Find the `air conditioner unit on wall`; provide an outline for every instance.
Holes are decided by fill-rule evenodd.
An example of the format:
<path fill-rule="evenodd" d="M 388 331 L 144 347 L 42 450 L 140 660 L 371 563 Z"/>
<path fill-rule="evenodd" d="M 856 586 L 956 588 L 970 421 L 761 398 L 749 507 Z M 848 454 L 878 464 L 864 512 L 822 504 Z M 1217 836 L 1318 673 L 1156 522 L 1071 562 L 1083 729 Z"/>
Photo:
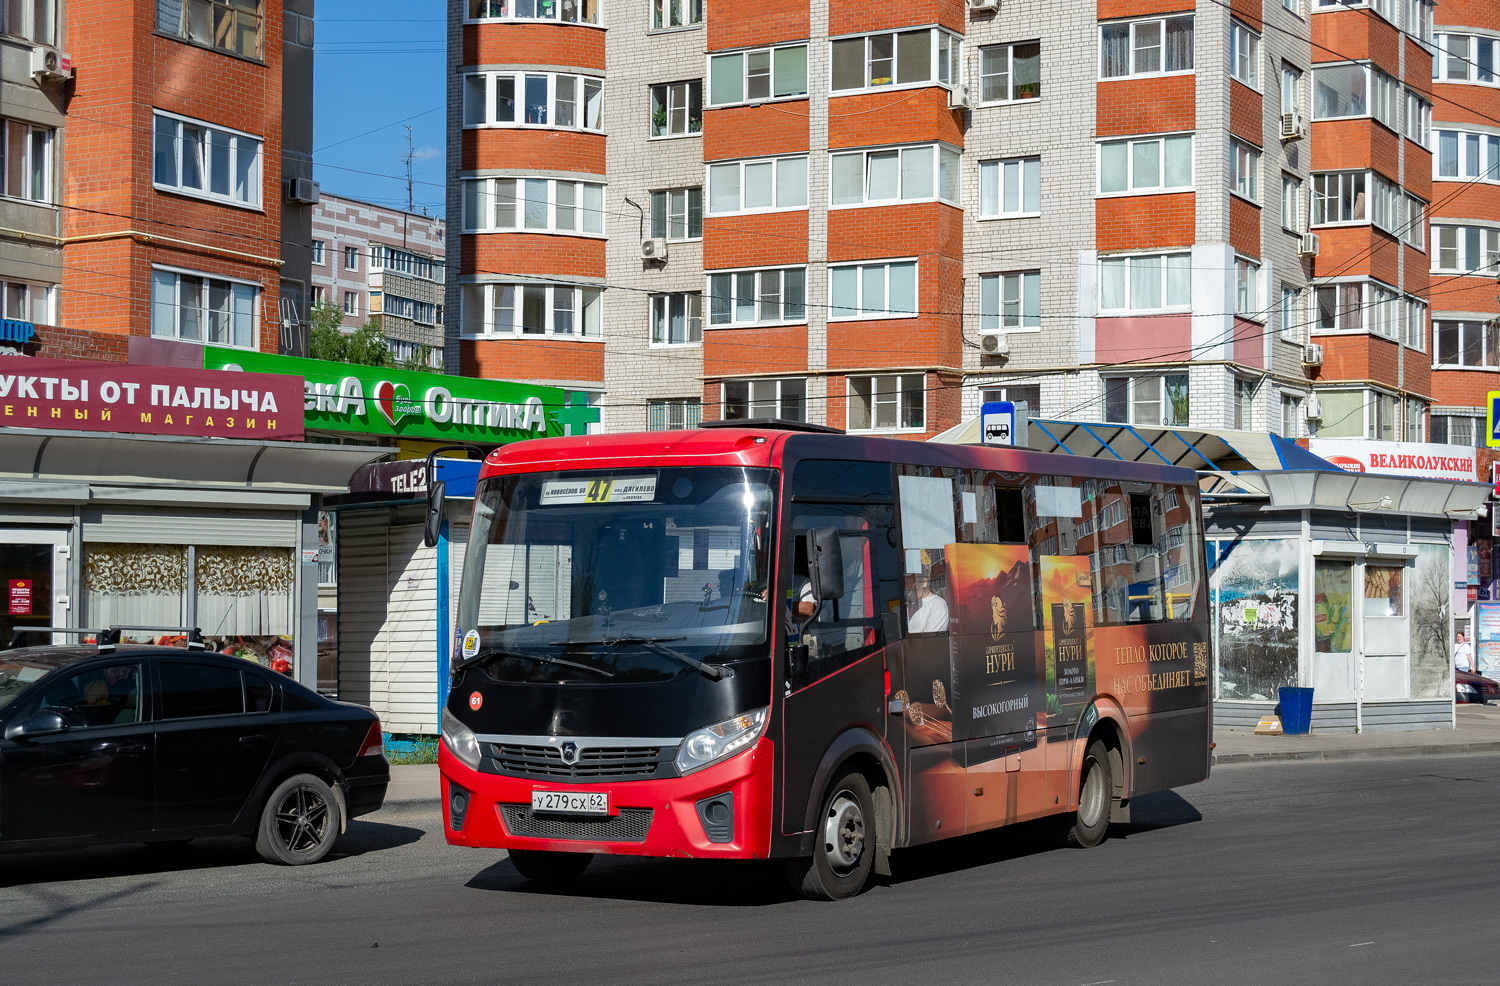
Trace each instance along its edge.
<path fill-rule="evenodd" d="M 320 199 L 320 183 L 307 178 L 292 178 L 286 180 L 286 198 L 288 202 L 307 204 L 317 204 Z"/>
<path fill-rule="evenodd" d="M 971 94 L 969 85 L 958 84 L 949 92 L 949 101 L 950 109 L 968 109 L 971 105 Z"/>
<path fill-rule="evenodd" d="M 968 0 L 969 8 L 974 11 L 993 11 L 999 9 L 999 0 Z"/>
<path fill-rule="evenodd" d="M 641 241 L 640 251 L 641 259 L 665 261 L 668 256 L 668 241 L 664 238 L 649 238 Z"/>
<path fill-rule="evenodd" d="M 1002 355 L 1009 352 L 1008 341 L 1004 333 L 991 333 L 981 336 L 980 343 L 981 352 L 987 355 Z"/>
<path fill-rule="evenodd" d="M 1305 402 L 1304 409 L 1306 419 L 1310 421 L 1316 421 L 1321 420 L 1323 411 L 1320 399 L 1314 395 L 1310 395 Z"/>
<path fill-rule="evenodd" d="M 38 81 L 60 82 L 72 78 L 71 56 L 56 49 L 45 46 L 34 46 L 31 53 L 31 76 Z"/>
<path fill-rule="evenodd" d="M 1282 114 L 1280 139 L 1284 142 L 1300 139 L 1306 136 L 1306 127 L 1304 119 L 1300 111 L 1295 111 L 1291 113 Z"/>
<path fill-rule="evenodd" d="M 1320 239 L 1318 234 L 1309 233 L 1301 235 L 1298 251 L 1300 256 L 1305 257 L 1315 257 L 1319 254 L 1320 246 Z"/>
<path fill-rule="evenodd" d="M 1323 363 L 1323 347 L 1319 344 L 1309 344 L 1303 347 L 1303 352 L 1302 363 L 1306 366 L 1321 366 Z"/>

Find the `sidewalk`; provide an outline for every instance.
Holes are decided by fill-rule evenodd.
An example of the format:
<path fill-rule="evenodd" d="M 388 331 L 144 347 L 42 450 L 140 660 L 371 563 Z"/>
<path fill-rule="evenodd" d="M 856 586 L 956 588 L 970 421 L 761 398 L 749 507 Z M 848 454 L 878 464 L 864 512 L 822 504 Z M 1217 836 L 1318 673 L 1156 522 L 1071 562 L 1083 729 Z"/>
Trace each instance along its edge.
<path fill-rule="evenodd" d="M 1214 765 L 1267 760 L 1336 760 L 1410 756 L 1500 752 L 1500 705 L 1458 705 L 1456 728 L 1397 732 L 1335 733 L 1294 736 L 1256 736 L 1251 729 L 1215 730 Z"/>
<path fill-rule="evenodd" d="M 439 807 L 440 790 L 439 768 L 435 763 L 414 765 L 394 765 L 390 768 L 391 780 L 383 805 L 384 809 L 422 806 Z"/>
<path fill-rule="evenodd" d="M 1251 730 L 1218 730 L 1215 734 L 1214 765 L 1222 765 L 1255 761 L 1316 760 L 1340 760 L 1391 757 L 1480 753 L 1500 753 L 1500 705 L 1461 705 L 1457 707 L 1457 728 L 1398 732 L 1335 733 L 1294 736 L 1255 736 Z M 441 788 L 436 764 L 391 766 L 391 780 L 383 808 L 437 807 Z"/>

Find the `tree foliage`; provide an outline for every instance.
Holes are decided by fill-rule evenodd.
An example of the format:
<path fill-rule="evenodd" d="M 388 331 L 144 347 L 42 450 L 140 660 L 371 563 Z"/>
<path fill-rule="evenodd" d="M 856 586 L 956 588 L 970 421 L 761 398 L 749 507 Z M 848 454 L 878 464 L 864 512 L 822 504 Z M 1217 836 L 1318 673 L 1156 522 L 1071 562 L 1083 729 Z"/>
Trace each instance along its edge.
<path fill-rule="evenodd" d="M 426 372 L 442 372 L 427 364 L 432 349 L 424 345 L 419 347 L 417 354 L 411 359 L 398 361 L 390 350 L 377 318 L 372 318 L 352 333 L 345 333 L 340 329 L 345 314 L 337 305 L 324 301 L 313 307 L 310 313 L 311 328 L 310 347 L 310 358 L 376 367 L 394 367 L 409 371 Z"/>

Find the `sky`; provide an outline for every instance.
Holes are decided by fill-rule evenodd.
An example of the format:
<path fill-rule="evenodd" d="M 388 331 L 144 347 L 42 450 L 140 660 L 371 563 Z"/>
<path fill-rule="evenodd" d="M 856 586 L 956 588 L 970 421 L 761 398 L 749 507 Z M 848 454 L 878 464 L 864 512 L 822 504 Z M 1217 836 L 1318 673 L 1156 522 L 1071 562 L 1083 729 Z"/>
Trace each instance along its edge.
<path fill-rule="evenodd" d="M 404 209 L 407 204 L 406 172 L 407 140 L 405 125 L 411 125 L 414 210 L 442 217 L 445 209 L 444 162 L 446 4 L 441 0 L 316 0 L 314 107 L 314 176 L 324 192 Z"/>

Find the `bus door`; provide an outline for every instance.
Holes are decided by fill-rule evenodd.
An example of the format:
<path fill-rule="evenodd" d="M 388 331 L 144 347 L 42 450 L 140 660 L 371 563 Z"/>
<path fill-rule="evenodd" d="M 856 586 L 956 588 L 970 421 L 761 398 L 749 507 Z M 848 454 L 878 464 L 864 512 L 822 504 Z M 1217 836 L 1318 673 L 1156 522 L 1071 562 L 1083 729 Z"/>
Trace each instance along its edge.
<path fill-rule="evenodd" d="M 783 832 L 794 833 L 804 830 L 807 806 L 824 792 L 812 790 L 816 773 L 826 751 L 841 733 L 860 726 L 883 738 L 886 716 L 884 647 L 900 634 L 895 613 L 900 596 L 899 564 L 891 504 L 794 502 L 790 509 L 791 563 L 781 581 L 786 606 L 785 625 L 789 648 L 800 642 L 807 647 L 806 667 L 799 676 L 787 675 L 783 720 Z M 838 530 L 843 563 L 844 591 L 842 599 L 812 603 L 807 565 L 806 534 L 818 528 Z"/>
<path fill-rule="evenodd" d="M 910 845 L 964 833 L 968 824 L 963 738 L 957 727 L 963 707 L 959 692 L 962 680 L 955 662 L 950 554 L 958 547 L 955 513 L 955 470 L 950 468 L 900 465 L 897 480 L 901 520 L 905 637 L 892 673 L 895 703 L 901 707 L 900 730 L 891 729 L 891 746 L 904 756 L 907 775 L 907 832 Z"/>

